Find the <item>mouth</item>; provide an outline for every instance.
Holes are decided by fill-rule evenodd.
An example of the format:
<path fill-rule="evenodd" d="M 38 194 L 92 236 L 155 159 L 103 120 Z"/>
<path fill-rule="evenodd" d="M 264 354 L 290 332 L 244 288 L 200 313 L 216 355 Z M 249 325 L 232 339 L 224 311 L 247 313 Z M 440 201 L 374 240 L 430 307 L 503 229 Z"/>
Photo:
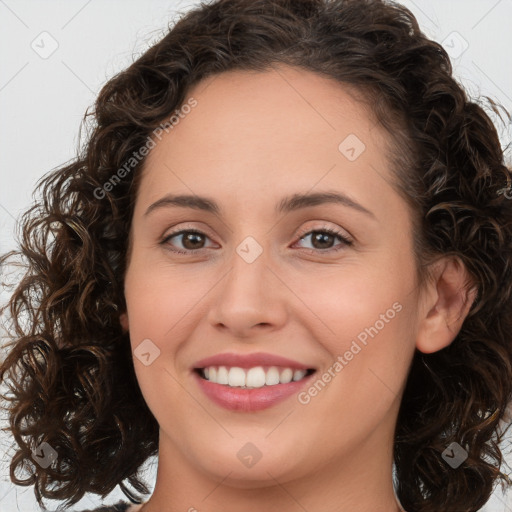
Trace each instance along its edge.
<path fill-rule="evenodd" d="M 290 367 L 268 366 L 257 366 L 249 368 L 218 366 L 210 366 L 202 368 L 194 368 L 194 372 L 201 378 L 212 383 L 233 388 L 248 389 L 256 389 L 294 382 L 298 382 L 311 375 L 316 371 L 312 368 L 306 369 L 295 369 Z"/>
<path fill-rule="evenodd" d="M 192 373 L 200 389 L 213 403 L 231 411 L 239 411 L 246 412 L 257 411 L 271 407 L 300 392 L 310 381 L 317 370 L 292 360 L 269 354 L 257 353 L 255 354 L 221 354 L 197 362 L 192 369 Z"/>

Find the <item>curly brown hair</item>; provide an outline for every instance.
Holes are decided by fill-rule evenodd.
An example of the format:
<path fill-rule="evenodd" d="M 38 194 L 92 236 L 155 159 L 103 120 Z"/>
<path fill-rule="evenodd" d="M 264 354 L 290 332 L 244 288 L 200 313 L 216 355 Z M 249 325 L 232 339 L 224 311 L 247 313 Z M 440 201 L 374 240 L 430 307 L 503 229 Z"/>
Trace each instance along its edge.
<path fill-rule="evenodd" d="M 233 69 L 266 71 L 275 64 L 285 64 L 312 71 L 356 89 L 390 135 L 396 150 L 390 156 L 400 182 L 400 191 L 416 214 L 415 249 L 420 275 L 425 277 L 432 258 L 448 254 L 461 258 L 475 282 L 479 293 L 456 339 L 446 348 L 430 355 L 415 351 L 397 422 L 394 455 L 397 497 L 408 512 L 473 512 L 485 505 L 497 481 L 510 483 L 502 470 L 502 423 L 512 392 L 512 202 L 503 191 L 512 181 L 495 126 L 483 107 L 471 101 L 453 77 L 449 58 L 442 46 L 423 35 L 413 14 L 403 6 L 382 0 L 219 0 L 196 7 L 180 18 L 162 39 L 102 87 L 92 113 L 86 112 L 83 122 L 90 125 L 87 141 L 74 160 L 47 174 L 37 185 L 42 197 L 22 216 L 18 251 L 2 256 L 3 265 L 13 256 L 22 256 L 24 273 L 3 310 L 10 315 L 10 341 L 7 355 L 0 367 L 0 379 L 8 388 L 5 396 L 12 434 L 18 446 L 10 464 L 11 479 L 17 485 L 33 485 L 40 506 L 44 498 L 62 500 L 72 506 L 87 492 L 105 496 L 118 485 L 134 502 L 149 491 L 139 469 L 158 449 L 158 424 L 144 401 L 135 376 L 128 334 L 120 326 L 119 315 L 126 310 L 123 285 L 129 254 L 129 233 L 139 178 L 146 158 L 125 166 L 170 115 L 183 104 L 191 87 L 204 78 Z M 455 471 L 442 460 L 441 453 L 454 440 L 467 449 L 468 459 Z M 59 453 L 55 463 L 45 468 L 33 463 L 32 450 L 44 441 Z M 493 111 L 499 115 L 498 106 L 489 99 Z"/>

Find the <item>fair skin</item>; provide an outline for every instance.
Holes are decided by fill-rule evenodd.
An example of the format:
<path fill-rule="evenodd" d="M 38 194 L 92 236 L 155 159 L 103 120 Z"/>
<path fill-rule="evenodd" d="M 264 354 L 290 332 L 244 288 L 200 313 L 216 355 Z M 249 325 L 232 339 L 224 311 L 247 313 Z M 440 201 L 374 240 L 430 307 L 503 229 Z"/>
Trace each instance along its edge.
<path fill-rule="evenodd" d="M 455 260 L 440 259 L 433 268 L 434 279 L 419 288 L 412 244 L 411 211 L 395 189 L 386 151 L 389 135 L 370 118 L 368 111 L 339 85 L 318 75 L 283 66 L 278 71 L 225 73 L 197 84 L 188 94 L 199 104 L 162 139 L 148 156 L 137 196 L 130 236 L 133 244 L 125 280 L 127 312 L 120 317 L 123 328 L 129 331 L 133 350 L 147 338 L 160 350 L 160 355 L 147 366 L 134 356 L 135 371 L 143 394 L 160 427 L 159 464 L 154 492 L 142 512 L 221 511 L 395 512 L 400 510 L 392 487 L 392 451 L 396 419 L 414 349 L 432 353 L 452 343 L 475 296 L 461 292 L 467 274 Z M 397 304 L 402 307 L 367 342 L 308 404 L 299 403 L 297 393 L 266 409 L 246 412 L 229 410 L 212 401 L 199 387 L 192 367 L 199 359 L 227 352 L 245 354 L 264 352 L 296 360 L 316 371 L 306 391 L 346 353 L 356 338 Z M 321 203 L 281 214 L 274 209 L 285 196 L 329 191 L 347 195 L 369 212 L 345 204 Z M 168 205 L 146 210 L 167 194 L 203 195 L 219 204 L 219 213 Z M 356 134 L 366 149 L 352 162 L 337 148 L 349 134 Z M 263 252 L 249 264 L 236 250 L 248 235 L 257 241 Z M 262 457 L 249 468 L 236 455 L 247 443 L 253 443 Z M 321 246 L 310 232 L 334 229 L 353 242 L 349 246 L 333 235 Z M 198 239 L 169 234 L 190 228 L 205 234 Z"/>

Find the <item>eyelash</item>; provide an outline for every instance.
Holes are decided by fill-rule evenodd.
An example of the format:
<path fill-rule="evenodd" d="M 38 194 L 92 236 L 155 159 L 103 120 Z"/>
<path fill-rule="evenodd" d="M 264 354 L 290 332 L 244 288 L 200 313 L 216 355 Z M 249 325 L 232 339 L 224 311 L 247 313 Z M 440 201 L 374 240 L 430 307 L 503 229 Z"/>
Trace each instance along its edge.
<path fill-rule="evenodd" d="M 317 229 L 311 229 L 303 231 L 299 236 L 299 242 L 307 235 L 315 233 L 326 233 L 334 236 L 340 239 L 342 243 L 335 248 L 327 249 L 323 250 L 319 249 L 304 249 L 308 252 L 313 254 L 338 252 L 343 249 L 344 246 L 350 246 L 354 243 L 350 240 L 341 232 L 331 228 L 325 227 Z M 204 233 L 194 229 L 186 229 L 170 233 L 159 243 L 162 245 L 168 245 L 169 240 L 177 236 L 192 233 L 204 236 L 210 238 Z M 188 255 L 202 251 L 207 248 L 202 248 L 195 250 L 183 250 L 172 248 L 171 251 L 180 254 Z"/>

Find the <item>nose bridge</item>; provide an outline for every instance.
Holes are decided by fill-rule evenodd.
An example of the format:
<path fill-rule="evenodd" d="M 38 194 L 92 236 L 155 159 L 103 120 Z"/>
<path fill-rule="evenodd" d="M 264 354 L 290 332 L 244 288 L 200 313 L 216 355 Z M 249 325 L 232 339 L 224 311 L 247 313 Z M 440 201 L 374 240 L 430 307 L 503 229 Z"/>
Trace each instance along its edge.
<path fill-rule="evenodd" d="M 282 321 L 283 310 L 279 303 L 279 288 L 268 267 L 271 263 L 268 247 L 252 236 L 247 236 L 236 246 L 229 262 L 230 268 L 223 280 L 210 311 L 210 321 L 214 324 L 221 324 L 236 331 L 238 336 L 243 336 L 244 332 L 259 324 L 273 325 Z"/>
<path fill-rule="evenodd" d="M 258 242 L 254 236 L 247 236 L 235 247 L 235 251 L 231 258 L 231 270 L 228 275 L 228 281 L 224 290 L 225 293 L 224 300 L 228 302 L 232 300 L 242 308 L 246 308 L 248 310 L 260 308 L 259 302 L 263 302 L 267 293 L 265 289 L 268 284 L 268 271 L 267 266 L 270 262 L 269 261 L 268 247 L 264 247 L 263 243 Z M 267 301 L 271 297 L 266 297 Z"/>

